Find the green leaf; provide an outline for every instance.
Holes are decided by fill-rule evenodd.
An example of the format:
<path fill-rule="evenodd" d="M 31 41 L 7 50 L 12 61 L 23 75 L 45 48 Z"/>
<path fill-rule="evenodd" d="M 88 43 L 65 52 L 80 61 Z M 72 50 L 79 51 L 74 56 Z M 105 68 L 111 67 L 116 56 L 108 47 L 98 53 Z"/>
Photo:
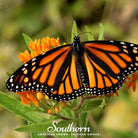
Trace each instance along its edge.
<path fill-rule="evenodd" d="M 62 113 L 62 115 L 67 117 L 72 118 L 73 116 L 73 111 L 68 107 L 64 108 L 64 109 Z"/>
<path fill-rule="evenodd" d="M 98 40 L 104 40 L 104 31 L 103 26 L 100 22 L 100 27 Z"/>
<path fill-rule="evenodd" d="M 20 101 L 5 94 L 1 92 L 0 93 L 0 105 L 1 105 L 7 109 L 8 110 L 16 114 L 17 115 L 18 115 L 28 121 L 32 123 L 43 123 L 48 121 L 41 115 L 28 106 L 21 104 L 21 101 Z"/>
<path fill-rule="evenodd" d="M 42 135 L 41 137 L 39 134 L 40 133 L 34 132 L 30 132 L 30 134 L 31 138 L 38 138 L 38 135 L 40 137 L 39 138 L 44 138 L 46 137 Z M 28 124 L 30 125 L 31 124 L 28 120 Z"/>
<path fill-rule="evenodd" d="M 71 39 L 72 37 L 72 41 L 73 43 L 73 38 L 78 35 L 77 30 L 77 25 L 75 21 L 73 23 L 72 31 L 72 35 Z"/>
<path fill-rule="evenodd" d="M 90 30 L 86 25 L 85 27 L 87 33 L 88 31 L 87 35 L 88 33 L 88 39 L 89 41 L 93 41 L 94 39 L 94 38 Z"/>
<path fill-rule="evenodd" d="M 32 52 L 33 52 L 32 48 L 31 50 L 29 46 L 31 40 L 32 42 L 32 39 L 26 34 L 24 32 L 23 35 L 25 41 L 27 45 L 29 50 Z"/>
<path fill-rule="evenodd" d="M 51 126 L 52 126 L 52 122 L 50 122 L 46 124 L 33 124 L 20 127 L 15 129 L 16 131 L 23 132 L 27 131 L 36 132 L 47 132 L 47 128 Z"/>
<path fill-rule="evenodd" d="M 68 127 L 69 123 L 70 124 L 74 125 L 76 120 L 76 119 L 72 120 L 69 120 L 58 122 L 57 121 L 51 122 L 50 121 L 45 124 L 34 124 L 28 125 L 14 129 L 17 131 L 22 132 L 28 131 L 35 132 L 49 132 L 49 133 L 53 131 L 54 133 L 55 128 L 61 127 L 60 128 L 64 127 Z"/>

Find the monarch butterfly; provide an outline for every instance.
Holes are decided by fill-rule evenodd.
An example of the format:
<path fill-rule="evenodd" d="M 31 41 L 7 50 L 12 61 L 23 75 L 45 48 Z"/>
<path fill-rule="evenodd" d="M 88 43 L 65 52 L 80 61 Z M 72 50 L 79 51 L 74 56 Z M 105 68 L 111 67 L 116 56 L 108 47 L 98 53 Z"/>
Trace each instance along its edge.
<path fill-rule="evenodd" d="M 122 85 L 126 77 L 130 74 L 134 72 L 138 69 L 138 45 L 132 43 L 116 41 L 91 41 L 81 42 L 79 36 L 75 36 L 72 44 L 69 44 L 58 47 L 42 54 L 32 59 L 23 65 L 11 75 L 7 82 L 7 90 L 16 92 L 29 91 L 40 91 L 46 94 L 50 98 L 59 101 L 65 101 L 77 98 L 85 93 L 93 95 L 104 95 L 116 92 Z"/>

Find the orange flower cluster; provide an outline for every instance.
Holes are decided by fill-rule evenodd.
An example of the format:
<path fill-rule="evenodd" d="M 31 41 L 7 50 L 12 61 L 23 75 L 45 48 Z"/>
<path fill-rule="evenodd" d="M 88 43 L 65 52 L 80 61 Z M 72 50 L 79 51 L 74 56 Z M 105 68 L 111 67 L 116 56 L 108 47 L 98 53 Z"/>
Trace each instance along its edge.
<path fill-rule="evenodd" d="M 40 39 L 42 40 L 38 39 L 39 40 L 35 39 L 34 41 L 30 41 L 29 48 L 30 46 L 31 52 L 27 51 L 29 50 L 25 50 L 25 52 L 21 53 L 18 56 L 19 59 L 24 62 L 24 63 L 37 56 L 52 49 L 53 48 L 57 47 L 61 45 L 60 43 L 60 39 L 58 38 L 56 39 L 48 37 L 43 37 L 45 38 Z M 38 103 L 44 96 L 47 101 L 49 99 L 48 96 L 45 95 L 41 92 L 29 91 L 25 91 L 23 92 L 19 92 L 15 94 L 20 95 L 21 100 L 24 105 L 24 103 L 28 105 L 29 105 L 29 102 L 31 102 L 36 106 L 38 106 Z"/>
<path fill-rule="evenodd" d="M 18 57 L 21 61 L 26 62 L 35 57 L 43 53 L 52 49 L 53 48 L 55 48 L 61 45 L 60 43 L 60 39 L 58 37 L 57 39 L 51 38 L 47 36 L 47 37 L 42 38 L 41 40 L 39 39 L 37 40 L 36 38 L 34 41 L 30 41 L 29 48 L 30 46 L 31 52 L 31 53 L 27 50 L 26 49 L 24 53 L 20 53 L 20 55 L 18 55 Z"/>
<path fill-rule="evenodd" d="M 124 82 L 127 86 L 126 89 L 129 89 L 131 86 L 133 90 L 135 93 L 136 87 L 136 82 L 138 79 L 138 71 L 137 73 L 135 72 L 130 76 L 133 78 L 128 77 L 125 79 L 129 80 Z"/>
<path fill-rule="evenodd" d="M 25 104 L 29 105 L 29 102 L 31 102 L 36 106 L 38 106 L 38 100 L 35 95 L 36 95 L 36 92 L 34 91 L 26 91 L 22 92 L 18 92 L 15 94 L 20 95 L 20 100 L 21 98 L 22 104 L 26 103 Z"/>
<path fill-rule="evenodd" d="M 49 109 L 47 113 L 50 114 L 56 113 L 60 113 L 60 108 L 58 106 L 54 108 L 54 111 L 53 109 Z M 61 108 L 65 108 L 67 104 L 66 101 L 61 101 L 60 103 L 59 101 L 59 105 Z"/>

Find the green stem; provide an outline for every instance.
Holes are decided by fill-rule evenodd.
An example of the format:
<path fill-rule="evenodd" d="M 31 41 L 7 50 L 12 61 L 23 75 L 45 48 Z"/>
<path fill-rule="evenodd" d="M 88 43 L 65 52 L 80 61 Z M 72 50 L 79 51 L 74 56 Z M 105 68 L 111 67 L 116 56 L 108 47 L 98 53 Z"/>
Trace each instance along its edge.
<path fill-rule="evenodd" d="M 85 100 L 83 96 L 82 95 L 79 103 L 77 107 L 75 108 L 77 109 L 74 109 L 75 112 L 78 111 L 84 102 L 84 100 Z"/>
<path fill-rule="evenodd" d="M 68 102 L 74 109 L 74 106 L 71 101 L 68 101 Z"/>
<path fill-rule="evenodd" d="M 83 104 L 85 100 L 95 98 L 98 96 L 91 96 L 83 97 L 82 95 L 79 103 L 77 107 L 76 106 L 76 110 L 75 108 L 74 111 L 78 111 Z"/>

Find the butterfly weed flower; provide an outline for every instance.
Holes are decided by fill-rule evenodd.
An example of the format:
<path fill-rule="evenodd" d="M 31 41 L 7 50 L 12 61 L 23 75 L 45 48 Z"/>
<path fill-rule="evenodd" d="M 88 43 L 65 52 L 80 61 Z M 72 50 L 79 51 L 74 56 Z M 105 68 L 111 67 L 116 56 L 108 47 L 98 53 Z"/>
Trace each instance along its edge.
<path fill-rule="evenodd" d="M 20 100 L 21 98 L 22 104 L 26 103 L 24 104 L 29 105 L 29 102 L 31 102 L 36 106 L 38 107 L 38 103 L 39 101 L 36 97 L 36 92 L 34 91 L 26 91 L 22 92 L 18 92 L 15 94 L 20 95 Z"/>
<path fill-rule="evenodd" d="M 20 60 L 24 62 L 26 62 L 35 57 L 39 55 L 52 49 L 53 48 L 57 48 L 55 47 L 61 46 L 60 41 L 60 40 L 58 37 L 57 39 L 51 38 L 47 36 L 48 37 L 45 37 L 41 39 L 35 39 L 34 41 L 30 41 L 29 46 L 32 51 L 30 52 L 27 50 L 25 50 L 25 52 L 19 54 L 21 55 L 17 55 Z"/>
<path fill-rule="evenodd" d="M 60 108 L 59 107 L 55 107 L 55 113 L 59 113 L 60 112 Z"/>
<path fill-rule="evenodd" d="M 36 96 L 38 100 L 42 100 L 45 96 L 45 94 L 41 92 L 37 92 Z"/>
<path fill-rule="evenodd" d="M 53 114 L 53 110 L 49 109 L 48 112 L 48 114 Z"/>
<path fill-rule="evenodd" d="M 124 82 L 126 85 L 126 89 L 129 89 L 131 86 L 133 90 L 135 93 L 136 87 L 136 82 L 138 79 L 138 72 L 133 72 L 135 73 L 131 74 L 131 77 L 127 76 L 126 79 L 128 79 Z"/>
<path fill-rule="evenodd" d="M 46 94 L 45 96 L 45 99 L 48 100 L 49 100 L 49 98 Z"/>

